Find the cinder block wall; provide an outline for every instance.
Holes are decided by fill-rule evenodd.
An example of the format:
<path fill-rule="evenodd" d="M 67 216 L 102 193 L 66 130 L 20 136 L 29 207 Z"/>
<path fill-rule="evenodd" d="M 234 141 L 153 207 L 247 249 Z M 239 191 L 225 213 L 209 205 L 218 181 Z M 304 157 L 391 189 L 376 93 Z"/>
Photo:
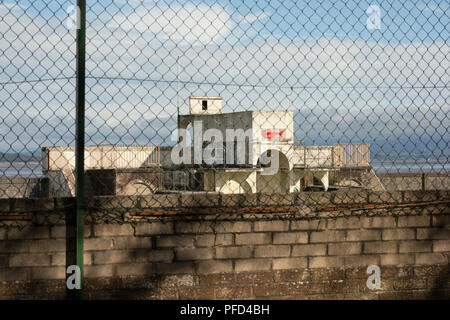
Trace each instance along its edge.
<path fill-rule="evenodd" d="M 425 190 L 450 190 L 450 173 L 428 173 L 424 174 L 418 173 L 377 173 L 377 175 L 384 186 L 385 186 L 386 190 L 396 190 L 400 191 L 413 190 L 421 190 L 425 187 Z"/>
<path fill-rule="evenodd" d="M 450 210 L 447 203 L 440 204 L 430 204 L 419 209 L 405 208 L 398 210 L 368 210 L 357 216 L 335 217 L 327 213 L 311 219 L 280 214 L 244 215 L 240 221 L 222 221 L 220 216 L 204 216 L 202 222 L 191 218 L 168 218 L 129 220 L 121 224 L 115 223 L 85 224 L 85 298 L 176 299 L 252 299 L 256 298 L 297 299 L 326 299 L 450 298 Z M 66 269 L 73 249 L 67 225 L 45 222 L 38 225 L 26 224 L 23 229 L 0 227 L 0 298 L 60 298 L 71 297 L 65 286 Z M 376 203 L 394 201 L 404 202 L 448 199 L 449 192 L 431 192 L 427 193 L 399 192 L 370 194 L 359 198 L 355 195 L 346 201 L 351 203 L 369 201 Z M 368 276 L 366 272 L 369 265 L 378 265 L 381 270 L 381 289 L 369 290 L 366 284 Z M 73 200 L 39 200 L 39 207 L 46 208 L 55 213 Z M 0 203 L 4 213 L 26 207 L 22 199 Z M 285 204 L 300 205 L 295 201 L 304 201 L 304 195 L 295 196 Z M 331 196 L 323 204 L 336 205 L 336 197 Z M 248 197 L 257 205 L 263 195 Z M 226 198 L 219 197 L 222 205 L 226 204 Z"/>

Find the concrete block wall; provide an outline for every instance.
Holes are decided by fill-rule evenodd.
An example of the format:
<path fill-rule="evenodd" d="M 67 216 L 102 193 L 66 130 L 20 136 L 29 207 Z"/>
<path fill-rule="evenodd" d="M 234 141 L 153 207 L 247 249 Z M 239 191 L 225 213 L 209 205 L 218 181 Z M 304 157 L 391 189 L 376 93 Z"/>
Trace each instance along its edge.
<path fill-rule="evenodd" d="M 224 221 L 217 218 L 200 221 L 185 217 L 136 220 L 117 224 L 85 224 L 85 298 L 176 299 L 322 299 L 375 299 L 450 298 L 450 211 L 448 206 L 434 207 L 430 204 L 426 210 L 416 211 L 411 209 L 371 211 L 371 215 L 340 217 L 327 216 L 310 218 L 285 219 L 284 215 L 245 216 L 240 221 Z M 0 227 L 0 298 L 60 298 L 71 297 L 65 286 L 66 269 L 73 251 L 67 226 L 62 224 L 25 225 L 23 229 Z M 381 270 L 381 289 L 369 290 L 366 284 L 368 276 L 366 272 L 369 265 L 378 265 Z M 397 193 L 398 199 L 436 199 L 436 193 Z M 437 193 L 440 199 L 448 198 L 448 193 Z M 373 200 L 382 201 L 384 194 L 379 193 Z M 371 199 L 370 195 L 361 199 L 353 197 L 356 202 Z M 57 211 L 56 205 L 46 207 Z"/>
<path fill-rule="evenodd" d="M 397 190 L 401 191 L 412 190 L 450 190 L 450 173 L 381 173 L 377 173 L 377 175 L 384 186 L 385 186 L 386 190 Z"/>

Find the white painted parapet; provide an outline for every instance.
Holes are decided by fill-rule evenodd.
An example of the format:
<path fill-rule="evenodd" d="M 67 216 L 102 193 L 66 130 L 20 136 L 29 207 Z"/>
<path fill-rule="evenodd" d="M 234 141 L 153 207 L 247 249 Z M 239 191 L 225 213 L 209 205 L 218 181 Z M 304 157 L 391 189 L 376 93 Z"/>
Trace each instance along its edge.
<path fill-rule="evenodd" d="M 90 146 L 85 148 L 85 170 L 90 169 L 117 169 L 138 168 L 160 165 L 160 150 L 159 146 Z M 60 170 L 69 166 L 75 169 L 75 149 L 72 147 L 47 147 L 42 149 L 42 166 L 44 171 L 51 170 Z"/>

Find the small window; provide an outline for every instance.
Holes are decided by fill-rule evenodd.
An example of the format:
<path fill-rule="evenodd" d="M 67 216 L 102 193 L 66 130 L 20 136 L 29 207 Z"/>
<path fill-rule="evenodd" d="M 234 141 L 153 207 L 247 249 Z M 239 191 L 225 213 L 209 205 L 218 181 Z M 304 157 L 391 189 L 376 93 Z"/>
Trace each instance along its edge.
<path fill-rule="evenodd" d="M 202 110 L 205 110 L 203 111 L 207 110 L 207 100 L 202 100 Z"/>

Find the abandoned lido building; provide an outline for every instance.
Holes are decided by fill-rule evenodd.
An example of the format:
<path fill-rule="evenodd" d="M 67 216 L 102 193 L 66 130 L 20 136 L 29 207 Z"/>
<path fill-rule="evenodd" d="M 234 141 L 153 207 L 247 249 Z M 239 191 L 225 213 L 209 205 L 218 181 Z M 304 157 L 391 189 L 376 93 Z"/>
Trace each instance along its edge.
<path fill-rule="evenodd" d="M 210 191 L 224 193 L 284 193 L 301 191 L 313 181 L 319 182 L 325 192 L 330 186 L 330 179 L 338 187 L 361 187 L 379 190 L 384 189 L 370 166 L 369 144 L 339 144 L 331 146 L 309 146 L 294 140 L 294 115 L 292 111 L 250 111 L 222 113 L 222 97 L 198 97 L 190 96 L 189 101 L 189 115 L 178 115 L 178 143 L 175 147 L 161 146 L 98 146 L 86 147 L 85 158 L 86 180 L 90 193 L 96 195 L 105 195 L 109 194 L 126 195 L 145 194 L 177 189 L 182 190 Z M 50 189 L 54 196 L 69 196 L 74 194 L 74 180 L 73 171 L 75 166 L 74 149 L 70 147 L 43 147 L 43 168 L 50 181 Z"/>

